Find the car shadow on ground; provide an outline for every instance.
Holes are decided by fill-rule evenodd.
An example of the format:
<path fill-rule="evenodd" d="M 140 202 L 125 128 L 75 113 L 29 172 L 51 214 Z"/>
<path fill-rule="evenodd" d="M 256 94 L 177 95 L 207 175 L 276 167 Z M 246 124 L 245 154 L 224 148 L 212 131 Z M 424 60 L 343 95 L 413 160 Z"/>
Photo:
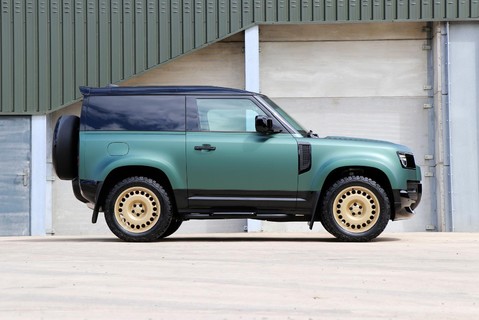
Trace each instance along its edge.
<path fill-rule="evenodd" d="M 331 237 L 325 236 L 312 237 L 270 236 L 258 236 L 254 235 L 248 236 L 246 235 L 242 236 L 212 235 L 204 234 L 206 235 L 180 235 L 162 239 L 152 243 L 164 243 L 187 242 L 296 242 L 300 243 L 302 242 L 341 243 L 347 243 Z M 0 241 L 17 242 L 61 242 L 66 243 L 70 242 L 83 243 L 117 242 L 118 243 L 125 242 L 115 237 L 103 236 L 105 237 L 87 236 L 82 237 L 78 236 L 73 237 L 65 236 L 49 236 L 45 237 L 10 237 L 1 239 Z M 379 237 L 369 242 L 363 244 L 369 243 L 390 242 L 399 241 L 401 239 L 388 236 L 389 237 Z"/>
<path fill-rule="evenodd" d="M 163 239 L 159 242 L 320 242 L 343 243 L 349 243 L 347 242 L 343 242 L 335 238 L 327 237 L 299 237 L 295 238 L 289 237 L 259 237 L 255 236 L 249 237 L 241 237 L 205 236 L 206 237 L 198 236 L 192 237 L 175 237 Z M 381 238 L 377 238 L 369 242 L 371 243 L 380 242 L 386 242 L 399 241 L 399 238 L 387 237 L 383 237 Z"/>

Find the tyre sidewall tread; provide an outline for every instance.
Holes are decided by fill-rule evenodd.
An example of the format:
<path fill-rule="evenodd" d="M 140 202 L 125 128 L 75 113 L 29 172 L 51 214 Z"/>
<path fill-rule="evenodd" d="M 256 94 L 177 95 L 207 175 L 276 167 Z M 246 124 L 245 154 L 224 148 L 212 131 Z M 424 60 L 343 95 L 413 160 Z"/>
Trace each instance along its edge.
<path fill-rule="evenodd" d="M 173 218 L 171 221 L 171 222 L 167 229 L 161 237 L 162 238 L 170 236 L 178 230 L 182 224 L 183 220 L 177 218 Z"/>

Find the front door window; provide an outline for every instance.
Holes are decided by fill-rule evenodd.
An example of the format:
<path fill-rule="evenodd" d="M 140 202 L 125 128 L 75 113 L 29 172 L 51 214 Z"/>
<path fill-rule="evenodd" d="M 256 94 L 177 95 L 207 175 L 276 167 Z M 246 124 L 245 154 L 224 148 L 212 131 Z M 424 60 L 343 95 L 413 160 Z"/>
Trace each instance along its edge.
<path fill-rule="evenodd" d="M 196 99 L 200 130 L 201 131 L 230 132 L 255 132 L 255 117 L 258 115 L 265 115 L 265 113 L 252 101 L 248 99 Z"/>

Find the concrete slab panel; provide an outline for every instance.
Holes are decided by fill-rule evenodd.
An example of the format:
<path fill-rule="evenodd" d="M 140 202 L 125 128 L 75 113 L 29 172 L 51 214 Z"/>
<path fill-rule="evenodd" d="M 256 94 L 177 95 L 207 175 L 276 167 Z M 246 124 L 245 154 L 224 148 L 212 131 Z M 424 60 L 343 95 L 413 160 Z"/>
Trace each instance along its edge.
<path fill-rule="evenodd" d="M 428 149 L 428 111 L 422 107 L 428 101 L 426 97 L 385 97 L 339 98 L 289 98 L 273 97 L 271 98 L 303 125 L 306 129 L 315 131 L 321 136 L 353 136 L 373 139 L 386 140 L 410 146 L 416 154 L 423 155 Z M 419 164 L 425 164 L 423 157 L 418 157 Z"/>
<path fill-rule="evenodd" d="M 423 40 L 406 40 L 402 41 L 351 41 L 329 42 L 261 42 L 261 65 L 261 92 L 274 97 L 374 97 L 378 96 L 405 97 L 425 96 L 424 86 L 427 82 L 426 51 L 422 50 Z"/>
<path fill-rule="evenodd" d="M 212 85 L 244 89 L 244 63 L 243 42 L 220 42 L 199 50 L 191 54 L 179 58 L 159 67 L 153 69 L 141 75 L 120 83 L 122 85 Z"/>

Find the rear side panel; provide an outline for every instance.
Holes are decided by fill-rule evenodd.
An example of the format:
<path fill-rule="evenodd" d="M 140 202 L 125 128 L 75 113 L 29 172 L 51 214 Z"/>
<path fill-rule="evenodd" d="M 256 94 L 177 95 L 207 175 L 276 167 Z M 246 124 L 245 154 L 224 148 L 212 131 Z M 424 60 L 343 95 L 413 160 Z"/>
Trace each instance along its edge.
<path fill-rule="evenodd" d="M 79 177 L 81 180 L 104 181 L 110 172 L 117 168 L 129 166 L 143 166 L 156 168 L 164 172 L 169 179 L 173 189 L 186 189 L 186 177 L 185 134 L 180 132 L 123 132 L 89 131 L 80 133 L 80 168 Z"/>

